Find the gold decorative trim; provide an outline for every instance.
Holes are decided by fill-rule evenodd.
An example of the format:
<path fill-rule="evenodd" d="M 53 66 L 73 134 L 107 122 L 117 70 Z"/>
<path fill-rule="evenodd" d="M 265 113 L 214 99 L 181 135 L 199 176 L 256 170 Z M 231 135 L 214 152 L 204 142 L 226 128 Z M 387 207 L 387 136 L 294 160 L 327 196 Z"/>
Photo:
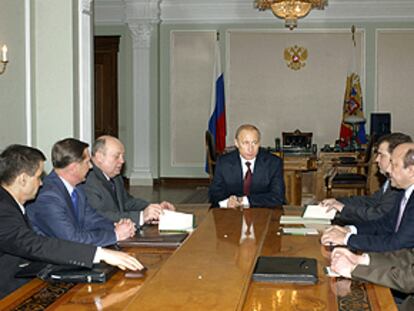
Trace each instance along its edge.
<path fill-rule="evenodd" d="M 13 311 L 34 310 L 44 310 L 72 288 L 77 284 L 72 283 L 54 282 L 48 282 L 47 286 L 35 293 L 29 298 L 13 309 Z"/>

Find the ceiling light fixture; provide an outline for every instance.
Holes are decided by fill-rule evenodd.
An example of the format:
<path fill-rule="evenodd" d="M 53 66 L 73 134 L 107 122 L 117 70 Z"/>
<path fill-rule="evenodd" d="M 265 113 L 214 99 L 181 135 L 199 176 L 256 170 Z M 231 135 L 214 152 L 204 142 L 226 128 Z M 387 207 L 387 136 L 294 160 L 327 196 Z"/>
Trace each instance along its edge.
<path fill-rule="evenodd" d="M 304 17 L 314 8 L 321 10 L 323 10 L 327 4 L 327 0 L 255 0 L 255 7 L 261 11 L 271 9 L 275 16 L 280 18 L 285 19 L 285 26 L 292 30 L 297 27 L 297 19 Z"/>

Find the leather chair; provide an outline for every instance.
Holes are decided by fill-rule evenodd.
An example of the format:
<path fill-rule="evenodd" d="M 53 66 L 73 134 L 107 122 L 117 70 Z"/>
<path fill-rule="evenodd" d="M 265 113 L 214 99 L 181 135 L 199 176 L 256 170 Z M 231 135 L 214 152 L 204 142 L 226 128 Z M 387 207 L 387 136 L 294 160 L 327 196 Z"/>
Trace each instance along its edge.
<path fill-rule="evenodd" d="M 363 160 L 358 160 L 355 158 L 340 158 L 332 164 L 332 168 L 325 178 L 326 186 L 326 197 L 332 197 L 332 191 L 335 189 L 356 189 L 358 195 L 366 195 L 370 194 L 369 184 L 370 186 L 370 179 L 373 175 L 371 173 L 375 167 L 375 157 L 373 148 L 371 143 L 367 146 L 366 153 Z"/>
<path fill-rule="evenodd" d="M 205 145 L 206 151 L 207 165 L 207 169 L 209 176 L 210 182 L 212 181 L 214 174 L 217 157 L 217 155 L 213 138 L 210 132 L 206 130 L 205 135 Z"/>

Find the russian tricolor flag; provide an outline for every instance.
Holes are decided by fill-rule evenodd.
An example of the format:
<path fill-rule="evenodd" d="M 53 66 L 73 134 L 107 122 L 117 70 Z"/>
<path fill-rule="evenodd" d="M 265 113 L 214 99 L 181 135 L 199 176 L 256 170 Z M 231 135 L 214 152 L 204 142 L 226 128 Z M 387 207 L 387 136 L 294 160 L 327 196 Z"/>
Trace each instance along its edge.
<path fill-rule="evenodd" d="M 226 144 L 226 126 L 225 103 L 224 80 L 222 71 L 221 70 L 221 60 L 219 43 L 217 40 L 215 47 L 215 59 L 211 101 L 211 110 L 210 117 L 208 125 L 208 129 L 214 139 L 215 147 L 217 153 L 221 153 L 224 151 Z"/>

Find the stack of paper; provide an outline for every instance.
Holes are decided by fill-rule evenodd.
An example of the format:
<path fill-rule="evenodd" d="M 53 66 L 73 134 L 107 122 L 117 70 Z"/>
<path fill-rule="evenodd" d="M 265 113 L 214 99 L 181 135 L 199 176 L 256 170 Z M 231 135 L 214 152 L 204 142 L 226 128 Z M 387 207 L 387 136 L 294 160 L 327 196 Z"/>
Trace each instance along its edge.
<path fill-rule="evenodd" d="M 194 215 L 185 213 L 178 212 L 167 210 L 163 210 L 163 214 L 160 216 L 159 223 L 159 231 L 184 231 L 189 232 L 193 230 L 194 226 Z"/>
<path fill-rule="evenodd" d="M 287 235 L 298 235 L 302 236 L 311 235 L 318 235 L 319 233 L 317 229 L 313 228 L 308 228 L 290 227 L 283 227 L 282 230 L 283 233 Z"/>
<path fill-rule="evenodd" d="M 306 218 L 299 216 L 290 216 L 282 215 L 280 219 L 280 224 L 318 224 L 329 225 L 331 220 L 327 219 L 307 218 Z"/>

